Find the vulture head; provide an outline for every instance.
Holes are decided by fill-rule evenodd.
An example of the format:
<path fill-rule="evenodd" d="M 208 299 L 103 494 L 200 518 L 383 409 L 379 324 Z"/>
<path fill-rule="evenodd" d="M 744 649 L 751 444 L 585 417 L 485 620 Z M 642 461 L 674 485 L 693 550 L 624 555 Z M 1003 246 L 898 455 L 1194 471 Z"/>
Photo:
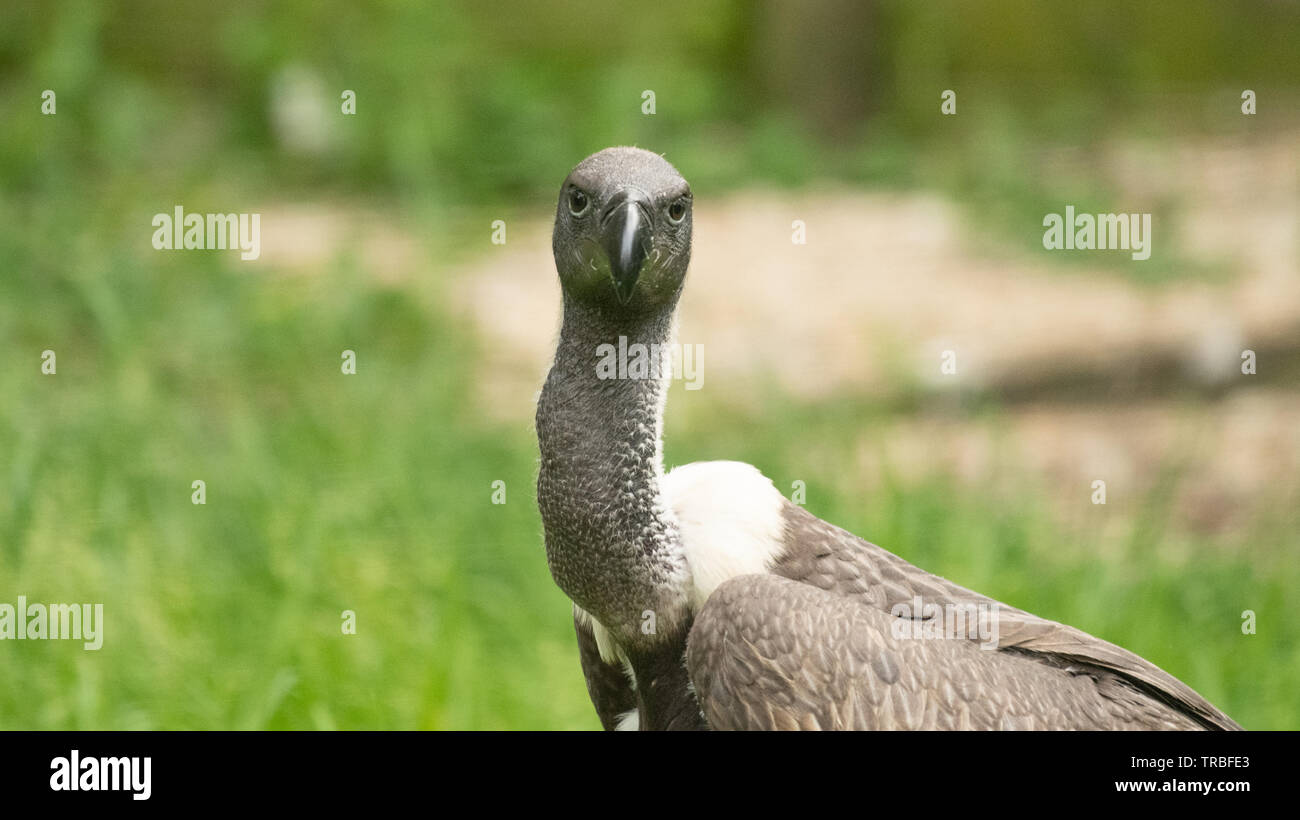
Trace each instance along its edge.
<path fill-rule="evenodd" d="M 692 226 L 692 195 L 689 185 L 669 162 L 655 153 L 632 147 L 612 147 L 587 157 L 570 172 L 560 191 L 553 235 L 554 258 L 564 291 L 575 300 L 600 310 L 620 314 L 653 312 L 672 305 L 680 292 L 689 262 Z"/>

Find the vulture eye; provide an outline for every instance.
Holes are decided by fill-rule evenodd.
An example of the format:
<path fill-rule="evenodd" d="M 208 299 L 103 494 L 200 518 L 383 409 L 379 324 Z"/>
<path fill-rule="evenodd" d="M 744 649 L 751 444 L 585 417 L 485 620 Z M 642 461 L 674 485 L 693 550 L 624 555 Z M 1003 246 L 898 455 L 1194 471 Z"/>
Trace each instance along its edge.
<path fill-rule="evenodd" d="M 669 220 L 674 224 L 679 224 L 684 218 L 686 210 L 686 202 L 682 199 L 678 199 L 671 204 L 667 211 Z"/>
<path fill-rule="evenodd" d="M 576 188 L 570 191 L 568 203 L 571 214 L 576 217 L 585 213 L 589 205 L 589 199 L 583 191 Z"/>

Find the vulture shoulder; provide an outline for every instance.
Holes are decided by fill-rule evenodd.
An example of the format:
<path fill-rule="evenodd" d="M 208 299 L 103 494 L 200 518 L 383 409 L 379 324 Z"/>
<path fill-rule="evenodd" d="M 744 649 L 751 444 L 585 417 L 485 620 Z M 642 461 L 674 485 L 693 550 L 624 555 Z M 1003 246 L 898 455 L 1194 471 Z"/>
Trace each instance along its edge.
<path fill-rule="evenodd" d="M 677 468 L 666 479 L 696 583 L 696 620 L 689 638 L 687 665 L 704 716 L 714 728 L 913 728 L 1240 729 L 1234 722 L 1185 684 L 1139 656 L 1081 631 L 1002 604 L 914 566 L 894 554 L 819 519 L 783 498 L 755 468 L 732 462 L 713 462 Z M 899 635 L 897 604 L 913 608 L 918 601 L 978 617 L 967 639 L 920 639 Z M 986 648 L 988 635 L 996 635 L 996 648 Z"/>
<path fill-rule="evenodd" d="M 719 587 L 698 617 L 688 643 L 687 664 L 704 717 L 714 729 L 956 730 L 1113 729 L 1196 729 L 1198 723 L 1178 710 L 1149 697 L 1120 676 L 1097 669 L 1069 668 L 1041 662 L 1027 653 L 983 649 L 972 641 L 898 639 L 891 631 L 892 616 L 854 599 L 775 575 L 751 575 L 732 579 Z"/>

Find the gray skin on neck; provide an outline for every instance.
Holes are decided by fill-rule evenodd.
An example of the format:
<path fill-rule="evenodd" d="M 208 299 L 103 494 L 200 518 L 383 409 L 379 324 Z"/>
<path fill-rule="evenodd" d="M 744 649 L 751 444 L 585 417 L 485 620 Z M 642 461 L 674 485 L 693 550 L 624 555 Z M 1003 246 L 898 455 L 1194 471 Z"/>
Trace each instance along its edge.
<path fill-rule="evenodd" d="M 631 659 L 669 641 L 683 642 L 690 621 L 687 607 L 689 579 L 675 519 L 659 491 L 662 464 L 660 428 L 667 373 L 661 371 L 650 378 L 600 378 L 602 344 L 618 349 L 620 335 L 630 344 L 670 344 L 673 334 L 673 315 L 690 256 L 691 194 L 685 180 L 660 156 L 634 148 L 611 148 L 588 157 L 571 172 L 559 193 L 552 247 L 563 291 L 563 323 L 554 363 L 539 399 L 536 420 L 541 454 L 538 493 L 550 569 L 557 584 L 577 604 L 601 622 Z M 655 630 L 647 635 L 645 612 L 654 612 Z"/>

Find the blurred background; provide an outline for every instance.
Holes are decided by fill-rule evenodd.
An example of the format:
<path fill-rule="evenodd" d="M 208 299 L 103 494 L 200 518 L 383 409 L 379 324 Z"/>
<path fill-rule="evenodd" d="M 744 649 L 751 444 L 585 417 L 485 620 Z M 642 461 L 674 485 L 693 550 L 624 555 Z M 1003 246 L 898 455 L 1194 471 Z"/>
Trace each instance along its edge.
<path fill-rule="evenodd" d="M 665 154 L 694 186 L 696 252 L 682 306 L 681 341 L 704 346 L 703 390 L 672 389 L 665 432 L 668 464 L 725 457 L 755 463 L 788 495 L 802 481 L 809 510 L 955 582 L 1122 645 L 1163 666 L 1251 729 L 1300 729 L 1300 169 L 1300 5 L 1290 0 L 1123 3 L 681 0 L 622 7 L 582 0 L 527 4 L 308 1 L 199 4 L 54 0 L 3 5 L 0 26 L 0 601 L 103 602 L 104 649 L 44 640 L 0 643 L 0 729 L 590 729 L 598 726 L 580 675 L 568 603 L 549 578 L 533 494 L 537 462 L 531 415 L 559 320 L 548 230 L 560 181 L 583 156 L 611 144 L 636 144 Z M 1080 212 L 1153 214 L 1152 256 L 1043 250 L 1043 217 L 1069 206 Z M 261 213 L 261 255 L 152 249 L 154 213 Z M 341 374 L 341 351 L 356 350 L 357 374 Z M 942 351 L 955 351 L 957 374 L 940 375 Z M 341 635 L 342 611 L 356 612 L 357 635 Z M 40 372 L 45 349 L 57 352 L 57 375 Z M 206 505 L 191 504 L 193 480 L 206 481 Z M 943 91 L 955 91 L 955 115 L 940 114 Z M 1240 372 L 1245 349 L 1256 351 L 1257 373 Z M 1243 90 L 1256 93 L 1257 114 L 1242 114 Z M 56 91 L 56 113 L 41 114 L 44 90 Z M 341 113 L 343 91 L 355 91 L 355 115 Z M 1106 505 L 1093 504 L 1095 480 L 1106 481 Z"/>

